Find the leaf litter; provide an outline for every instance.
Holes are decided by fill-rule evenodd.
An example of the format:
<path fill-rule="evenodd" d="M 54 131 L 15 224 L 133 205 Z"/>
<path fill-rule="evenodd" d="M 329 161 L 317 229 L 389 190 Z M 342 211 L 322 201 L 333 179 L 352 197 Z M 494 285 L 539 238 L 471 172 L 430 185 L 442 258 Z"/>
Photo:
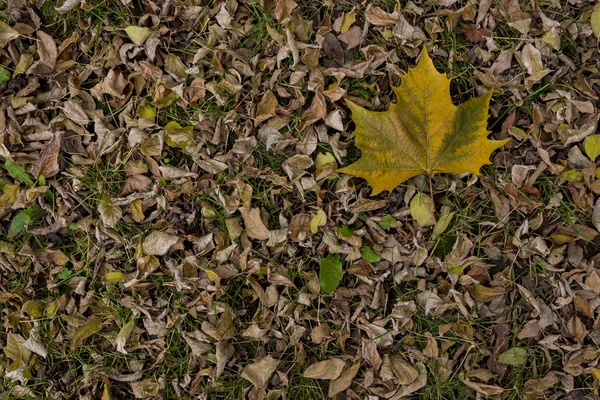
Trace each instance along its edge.
<path fill-rule="evenodd" d="M 0 396 L 8 398 L 81 398 L 314 399 L 597 398 L 600 324 L 600 191 L 598 113 L 600 9 L 596 2 L 452 1 L 265 1 L 19 1 L 0 4 L 0 293 L 2 304 Z M 401 158 L 393 151 L 387 158 L 360 145 L 365 131 L 371 142 L 398 131 L 386 128 L 373 138 L 378 119 L 357 118 L 357 114 L 384 115 L 401 103 L 413 107 L 425 98 L 438 103 L 398 114 L 395 124 L 431 114 L 449 128 L 451 119 L 436 115 L 477 103 L 478 140 L 495 144 L 463 170 L 428 165 L 410 176 L 363 180 L 344 174 L 365 159 L 374 170 Z M 412 74 L 425 66 L 438 87 Z M 436 145 L 433 140 L 425 148 L 426 161 Z M 466 144 L 467 155 L 482 150 Z"/>

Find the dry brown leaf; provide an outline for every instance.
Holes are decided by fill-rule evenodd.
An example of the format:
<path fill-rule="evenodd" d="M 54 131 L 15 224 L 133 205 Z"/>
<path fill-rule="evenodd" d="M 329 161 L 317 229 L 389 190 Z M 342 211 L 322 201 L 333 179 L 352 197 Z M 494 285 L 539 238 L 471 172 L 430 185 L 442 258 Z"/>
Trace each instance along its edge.
<path fill-rule="evenodd" d="M 318 379 L 327 379 L 332 380 L 338 378 L 342 372 L 346 364 L 343 360 L 336 358 L 332 358 L 324 361 L 317 362 L 311 365 L 305 370 L 303 375 L 305 378 Z"/>
<path fill-rule="evenodd" d="M 260 214 L 260 210 L 256 208 L 241 207 L 240 210 L 244 222 L 246 234 L 251 238 L 259 240 L 267 240 L 269 237 L 269 230 L 262 221 Z"/>
<path fill-rule="evenodd" d="M 172 235 L 162 231 L 154 231 L 148 235 L 142 244 L 143 249 L 145 254 L 149 255 L 160 256 L 165 255 L 173 245 L 175 245 L 179 240 L 179 236 Z"/>
<path fill-rule="evenodd" d="M 245 366 L 242 371 L 240 376 L 245 379 L 251 382 L 255 387 L 260 388 L 265 387 L 267 383 L 271 376 L 275 371 L 279 362 L 277 359 L 275 359 L 269 355 L 261 360 Z"/>
<path fill-rule="evenodd" d="M 329 386 L 328 396 L 333 397 L 349 388 L 360 367 L 361 362 L 356 362 L 342 373 L 339 377 L 331 382 Z"/>

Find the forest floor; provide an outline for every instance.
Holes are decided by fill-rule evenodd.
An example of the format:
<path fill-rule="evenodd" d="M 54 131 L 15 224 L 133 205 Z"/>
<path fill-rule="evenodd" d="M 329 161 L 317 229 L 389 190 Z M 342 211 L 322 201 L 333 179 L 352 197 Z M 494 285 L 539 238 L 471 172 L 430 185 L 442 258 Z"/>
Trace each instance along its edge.
<path fill-rule="evenodd" d="M 600 376 L 600 189 L 598 113 L 600 13 L 592 0 L 327 0 L 323 1 L 289 0 L 0 0 L 0 369 L 0 399 L 371 399 L 597 399 Z M 489 139 L 511 139 L 493 154 L 478 176 L 470 173 L 412 177 L 395 188 L 372 196 L 368 181 L 336 171 L 361 157 L 347 100 L 373 111 L 386 111 L 396 100 L 392 87 L 402 86 L 402 77 L 417 64 L 425 47 L 437 70 L 452 79 L 450 94 L 455 106 L 493 90 L 488 121 Z M 416 197 L 431 199 L 430 223 L 419 223 L 410 202 Z M 323 268 L 342 268 L 341 282 L 323 291 Z"/>

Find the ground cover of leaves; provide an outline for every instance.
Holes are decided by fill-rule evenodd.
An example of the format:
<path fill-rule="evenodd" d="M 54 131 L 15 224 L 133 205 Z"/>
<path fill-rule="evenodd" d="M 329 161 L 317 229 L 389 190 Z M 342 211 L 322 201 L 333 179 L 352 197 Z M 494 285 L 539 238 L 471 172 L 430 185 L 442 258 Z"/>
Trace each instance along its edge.
<path fill-rule="evenodd" d="M 593 27 L 595 2 L 586 0 L 275 1 L 265 0 L 85 0 L 46 1 L 0 0 L 0 347 L 0 398 L 50 399 L 400 399 L 598 399 L 600 345 L 600 206 L 595 207 L 600 190 L 598 125 L 599 51 Z M 480 176 L 447 174 L 413 177 L 395 189 L 372 196 L 365 180 L 337 172 L 362 157 L 353 137 L 354 126 L 345 98 L 369 110 L 385 111 L 395 100 L 392 88 L 417 61 L 424 45 L 438 70 L 453 78 L 450 89 L 455 106 L 491 90 L 490 140 L 512 139 L 494 154 Z M 341 263 L 343 273 L 339 287 L 319 284 L 319 267 Z"/>

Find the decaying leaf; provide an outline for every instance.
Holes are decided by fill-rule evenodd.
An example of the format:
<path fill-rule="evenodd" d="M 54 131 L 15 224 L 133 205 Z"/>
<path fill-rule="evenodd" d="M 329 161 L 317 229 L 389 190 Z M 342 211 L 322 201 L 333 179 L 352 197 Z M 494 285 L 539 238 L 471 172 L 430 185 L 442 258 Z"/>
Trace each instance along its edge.
<path fill-rule="evenodd" d="M 476 175 L 483 164 L 489 164 L 490 153 L 504 144 L 509 140 L 487 140 L 489 132 L 486 128 L 491 90 L 484 96 L 471 99 L 457 107 L 453 105 L 449 91 L 450 79 L 437 72 L 426 50 L 423 50 L 419 64 L 404 76 L 401 86 L 393 89 L 398 99 L 386 113 L 369 111 L 348 100 L 347 102 L 356 125 L 355 133 L 357 146 L 362 149 L 363 155 L 356 163 L 340 169 L 341 172 L 365 178 L 373 188 L 373 195 L 385 190 L 391 190 L 401 183 L 419 174 L 456 173 L 470 172 Z"/>

